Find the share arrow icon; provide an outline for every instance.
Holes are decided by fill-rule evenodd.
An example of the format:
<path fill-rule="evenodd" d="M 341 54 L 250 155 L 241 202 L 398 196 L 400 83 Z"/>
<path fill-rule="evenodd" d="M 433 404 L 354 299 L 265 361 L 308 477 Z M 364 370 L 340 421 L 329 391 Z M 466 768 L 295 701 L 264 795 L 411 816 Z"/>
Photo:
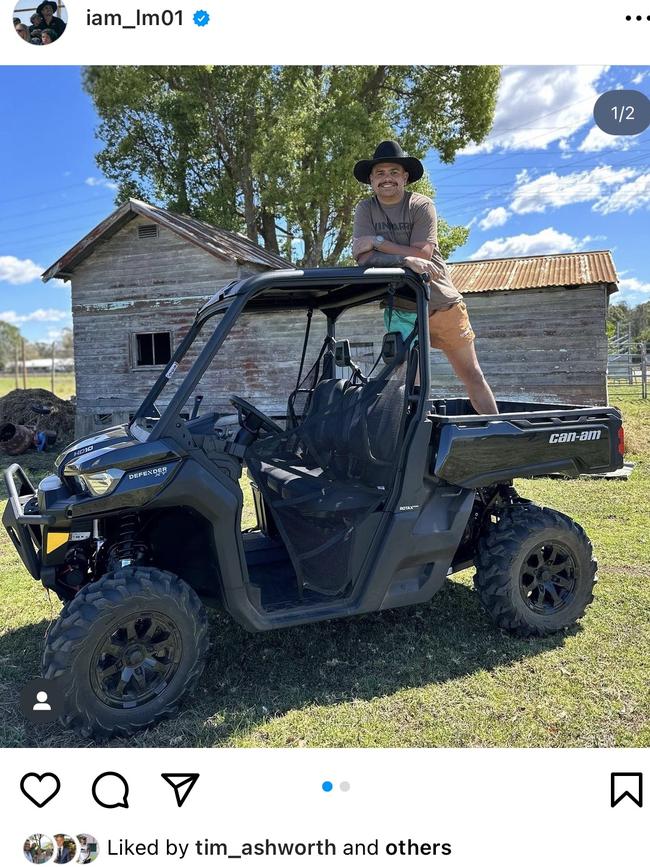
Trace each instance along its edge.
<path fill-rule="evenodd" d="M 160 776 L 173 788 L 178 808 L 182 807 L 193 788 L 199 778 L 200 774 L 196 773 L 176 774 L 166 774 L 164 773 Z"/>

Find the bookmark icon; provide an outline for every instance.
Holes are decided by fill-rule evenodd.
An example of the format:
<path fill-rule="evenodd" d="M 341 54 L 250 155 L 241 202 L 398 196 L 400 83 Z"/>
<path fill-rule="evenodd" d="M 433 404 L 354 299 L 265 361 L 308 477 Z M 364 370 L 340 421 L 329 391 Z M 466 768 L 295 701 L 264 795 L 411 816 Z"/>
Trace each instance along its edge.
<path fill-rule="evenodd" d="M 643 775 L 639 772 L 615 772 L 611 774 L 610 791 L 610 802 L 612 809 L 625 799 L 632 801 L 637 807 L 643 807 Z"/>

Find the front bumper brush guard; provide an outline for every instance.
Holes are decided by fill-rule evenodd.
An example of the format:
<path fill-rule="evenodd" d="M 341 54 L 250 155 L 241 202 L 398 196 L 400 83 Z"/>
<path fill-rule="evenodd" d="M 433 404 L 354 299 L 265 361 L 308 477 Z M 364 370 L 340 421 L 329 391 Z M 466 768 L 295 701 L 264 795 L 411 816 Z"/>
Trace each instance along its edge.
<path fill-rule="evenodd" d="M 36 491 L 25 472 L 19 464 L 14 463 L 4 471 L 4 479 L 9 495 L 9 499 L 3 517 L 3 523 L 22 561 L 34 579 L 40 580 L 42 533 L 37 529 L 54 523 L 54 517 L 37 514 L 25 514 L 25 504 L 36 495 Z M 19 487 L 15 484 L 18 478 Z"/>

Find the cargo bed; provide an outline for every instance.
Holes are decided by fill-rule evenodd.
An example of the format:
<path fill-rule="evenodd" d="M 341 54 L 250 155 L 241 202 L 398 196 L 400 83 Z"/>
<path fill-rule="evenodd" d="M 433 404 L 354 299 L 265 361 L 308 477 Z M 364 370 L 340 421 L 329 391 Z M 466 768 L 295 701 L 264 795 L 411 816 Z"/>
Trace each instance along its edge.
<path fill-rule="evenodd" d="M 499 401 L 500 415 L 478 416 L 467 399 L 433 400 L 433 411 L 428 415 L 433 424 L 430 473 L 452 484 L 467 488 L 476 488 L 516 478 L 528 478 L 555 474 L 574 477 L 581 474 L 610 472 L 623 466 L 623 431 L 620 411 L 614 407 L 593 407 L 547 403 Z"/>

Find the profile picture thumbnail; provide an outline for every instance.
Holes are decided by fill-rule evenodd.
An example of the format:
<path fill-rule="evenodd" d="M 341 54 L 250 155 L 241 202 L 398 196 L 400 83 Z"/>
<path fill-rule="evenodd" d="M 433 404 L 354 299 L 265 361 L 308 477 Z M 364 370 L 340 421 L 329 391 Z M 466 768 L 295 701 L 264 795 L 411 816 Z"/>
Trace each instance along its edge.
<path fill-rule="evenodd" d="M 53 840 L 44 834 L 36 833 L 31 835 L 24 841 L 23 848 L 23 853 L 27 862 L 34 864 L 45 864 L 51 861 L 54 850 Z"/>
<path fill-rule="evenodd" d="M 95 861 L 98 857 L 99 851 L 97 839 L 92 835 L 84 833 L 76 834 L 78 842 L 78 856 L 76 864 L 89 864 Z"/>
<path fill-rule="evenodd" d="M 54 834 L 54 848 L 53 853 L 54 855 L 53 864 L 63 864 L 75 862 L 75 857 L 77 853 L 77 843 L 71 836 L 61 833 Z"/>
<path fill-rule="evenodd" d="M 67 25 L 67 10 L 64 3 L 57 0 L 45 0 L 37 5 L 38 0 L 18 0 L 13 10 L 13 25 L 18 37 L 28 43 L 38 46 L 47 45 L 57 41 L 63 34 Z"/>

